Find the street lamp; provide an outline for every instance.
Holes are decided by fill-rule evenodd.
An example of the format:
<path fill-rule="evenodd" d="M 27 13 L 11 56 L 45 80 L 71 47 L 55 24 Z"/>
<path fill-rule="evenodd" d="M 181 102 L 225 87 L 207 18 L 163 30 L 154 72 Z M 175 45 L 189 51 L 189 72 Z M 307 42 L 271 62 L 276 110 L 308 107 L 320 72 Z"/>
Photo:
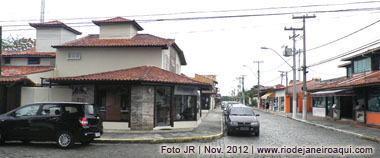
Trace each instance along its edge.
<path fill-rule="evenodd" d="M 297 104 L 296 100 L 297 96 L 296 91 L 296 63 L 295 54 L 294 50 L 292 55 L 293 57 L 293 66 L 290 65 L 278 52 L 271 48 L 265 47 L 261 47 L 261 49 L 267 49 L 271 50 L 277 54 L 277 55 L 281 57 L 281 59 L 285 61 L 287 65 L 288 64 L 292 69 L 293 73 L 293 109 L 292 107 L 293 111 L 293 118 L 296 118 L 296 108 Z"/>

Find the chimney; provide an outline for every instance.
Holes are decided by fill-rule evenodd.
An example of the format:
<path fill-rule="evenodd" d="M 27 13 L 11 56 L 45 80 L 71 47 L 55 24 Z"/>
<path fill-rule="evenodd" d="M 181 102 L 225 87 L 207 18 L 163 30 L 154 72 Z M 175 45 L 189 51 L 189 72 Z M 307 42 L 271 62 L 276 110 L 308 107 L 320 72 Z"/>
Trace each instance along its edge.
<path fill-rule="evenodd" d="M 53 45 L 58 45 L 63 44 L 70 41 L 75 40 L 77 35 L 81 35 L 81 32 L 78 31 L 74 29 L 59 21 L 49 21 L 51 22 L 37 23 L 30 23 L 29 25 L 35 28 L 36 28 L 36 52 L 55 52 L 56 50 L 57 49 L 50 47 Z"/>
<path fill-rule="evenodd" d="M 99 39 L 128 39 L 133 38 L 136 34 L 137 36 L 138 31 L 142 31 L 143 29 L 135 20 L 131 20 L 120 17 L 104 20 L 93 20 L 94 24 L 99 26 Z"/>

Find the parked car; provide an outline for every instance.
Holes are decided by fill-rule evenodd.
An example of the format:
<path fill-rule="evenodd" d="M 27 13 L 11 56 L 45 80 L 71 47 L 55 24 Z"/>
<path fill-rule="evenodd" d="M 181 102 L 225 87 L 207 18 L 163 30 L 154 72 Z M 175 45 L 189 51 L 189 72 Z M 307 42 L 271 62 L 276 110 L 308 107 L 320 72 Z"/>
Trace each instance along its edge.
<path fill-rule="evenodd" d="M 243 133 L 255 133 L 256 136 L 259 136 L 260 130 L 260 126 L 259 122 L 257 118 L 260 114 L 255 114 L 252 108 L 247 106 L 232 106 L 225 114 L 225 122 L 227 129 L 227 135 L 231 135 L 233 133 L 238 133 L 236 132 Z"/>
<path fill-rule="evenodd" d="M 83 144 L 90 144 L 95 138 L 99 138 L 103 133 L 102 121 L 100 118 L 97 108 L 93 105 L 85 103 L 69 102 L 51 102 L 49 103 L 36 103 L 20 107 L 0 116 L 0 143 L 3 143 L 8 140 L 20 140 L 24 143 L 28 143 L 31 141 L 56 141 L 59 148 L 69 148 L 76 142 L 80 142 Z"/>
<path fill-rule="evenodd" d="M 225 111 L 231 106 L 234 104 L 241 104 L 239 102 L 233 101 L 229 101 L 223 109 Z"/>

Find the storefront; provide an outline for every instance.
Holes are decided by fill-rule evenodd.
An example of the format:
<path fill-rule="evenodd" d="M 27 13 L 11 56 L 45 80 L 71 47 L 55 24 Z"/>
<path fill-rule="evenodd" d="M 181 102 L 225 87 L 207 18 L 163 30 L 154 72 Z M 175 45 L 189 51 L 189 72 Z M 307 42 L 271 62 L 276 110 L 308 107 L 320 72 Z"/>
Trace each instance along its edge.
<path fill-rule="evenodd" d="M 200 105 L 198 101 L 198 95 L 200 90 L 209 90 L 211 86 L 208 84 L 192 80 L 192 79 L 156 68 L 153 69 L 159 74 L 163 74 L 169 77 L 162 81 L 162 77 L 155 79 L 152 77 L 145 79 L 142 77 L 137 77 L 135 80 L 127 78 L 120 80 L 114 80 L 107 78 L 107 74 L 103 74 L 88 76 L 59 78 L 51 79 L 52 82 L 63 86 L 69 86 L 72 90 L 72 101 L 83 102 L 87 102 L 98 106 L 103 120 L 105 128 L 114 129 L 148 130 L 166 128 L 193 128 L 199 125 L 201 116 Z M 130 73 L 134 75 L 140 72 L 142 73 L 147 71 L 128 72 L 132 70 L 125 69 L 124 75 Z"/>
<path fill-rule="evenodd" d="M 352 102 L 354 98 L 355 94 L 353 90 L 345 89 L 342 89 L 338 90 L 320 91 L 312 93 L 311 92 L 313 111 L 313 116 L 324 117 L 330 117 L 335 119 L 339 119 L 343 118 L 348 119 L 354 119 L 353 116 L 354 109 L 353 108 L 353 104 Z"/>

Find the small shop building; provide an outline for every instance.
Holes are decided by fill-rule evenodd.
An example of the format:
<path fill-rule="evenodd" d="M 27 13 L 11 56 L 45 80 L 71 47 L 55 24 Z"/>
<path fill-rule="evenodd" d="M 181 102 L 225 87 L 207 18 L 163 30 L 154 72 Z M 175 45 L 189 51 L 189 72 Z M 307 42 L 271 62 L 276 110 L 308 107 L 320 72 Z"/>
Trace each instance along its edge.
<path fill-rule="evenodd" d="M 201 121 L 201 114 L 200 105 L 198 101 L 200 90 L 207 90 L 211 89 L 211 85 L 197 81 L 186 76 L 167 71 L 153 66 L 142 66 L 138 67 L 79 76 L 50 78 L 49 82 L 54 85 L 59 86 L 69 86 L 72 90 L 72 101 L 87 102 L 96 105 L 100 111 L 101 117 L 105 120 L 104 124 L 105 128 L 113 129 L 149 130 L 167 128 L 167 129 L 176 128 L 193 128 L 198 126 Z"/>

